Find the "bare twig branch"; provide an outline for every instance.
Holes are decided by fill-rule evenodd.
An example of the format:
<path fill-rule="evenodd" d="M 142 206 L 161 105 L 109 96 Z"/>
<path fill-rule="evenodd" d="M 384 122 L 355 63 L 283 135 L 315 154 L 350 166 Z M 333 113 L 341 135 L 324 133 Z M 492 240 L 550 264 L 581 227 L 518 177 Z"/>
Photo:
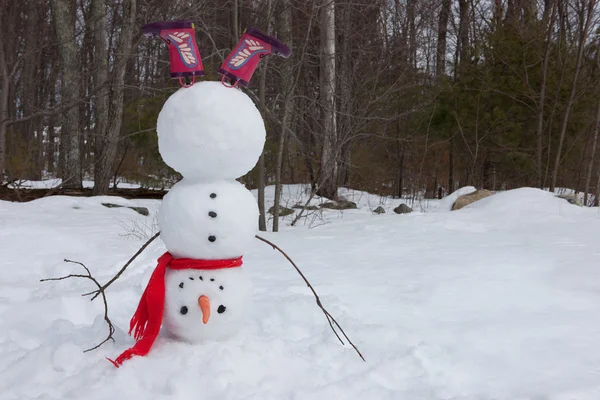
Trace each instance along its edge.
<path fill-rule="evenodd" d="M 99 286 L 99 290 L 87 293 L 82 296 L 95 295 L 91 298 L 92 302 L 100 293 L 104 296 L 104 292 L 113 282 L 117 280 L 132 262 L 143 252 L 145 248 L 157 238 L 160 236 L 160 230 L 146 242 L 128 261 L 114 277 L 105 284 L 103 286 Z"/>
<path fill-rule="evenodd" d="M 110 340 L 114 341 L 113 335 L 115 331 L 114 327 L 108 316 L 108 307 L 107 300 L 105 295 L 104 290 L 100 284 L 92 275 L 89 269 L 82 263 L 77 261 L 73 261 L 66 259 L 63 262 L 77 264 L 83 267 L 87 273 L 87 275 L 79 274 L 71 274 L 64 276 L 56 278 L 51 278 L 41 279 L 40 282 L 53 281 L 57 281 L 64 280 L 70 278 L 82 278 L 91 280 L 98 288 L 98 294 L 102 295 L 104 306 L 104 318 L 109 328 L 109 332 L 107 337 L 101 342 L 95 346 L 88 349 L 84 350 L 84 352 L 88 352 L 97 349 L 105 343 Z"/>
<path fill-rule="evenodd" d="M 330 313 L 326 310 L 322 304 L 318 295 L 313 287 L 299 268 L 294 262 L 283 250 L 273 243 L 266 239 L 257 235 L 255 237 L 259 240 L 271 246 L 273 249 L 278 251 L 289 261 L 299 274 L 312 292 L 316 300 L 317 305 L 319 306 L 325 315 L 331 328 L 335 334 L 342 344 L 344 343 L 332 325 L 335 324 L 346 339 L 354 349 L 363 361 L 366 361 L 362 354 L 358 349 L 348 337 L 340 325 Z"/>

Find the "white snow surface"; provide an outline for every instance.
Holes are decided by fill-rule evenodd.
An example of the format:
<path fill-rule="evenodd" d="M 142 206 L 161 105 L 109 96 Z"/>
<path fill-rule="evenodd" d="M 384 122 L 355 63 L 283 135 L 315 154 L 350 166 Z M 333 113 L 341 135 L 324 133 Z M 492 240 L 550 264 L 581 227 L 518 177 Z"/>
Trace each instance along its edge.
<path fill-rule="evenodd" d="M 195 84 L 189 88 L 182 88 L 169 97 L 158 116 L 157 127 L 159 151 L 165 163 L 182 174 L 185 178 L 195 178 L 207 180 L 226 179 L 234 179 L 244 175 L 256 165 L 264 145 L 266 133 L 262 116 L 250 98 L 239 89 L 226 87 L 220 82 L 204 81 Z"/>
<path fill-rule="evenodd" d="M 153 243 L 107 291 L 110 316 L 117 329 L 114 341 L 86 354 L 81 351 L 101 341 L 107 332 L 101 299 L 91 302 L 80 294 L 95 289 L 89 281 L 75 279 L 39 283 L 39 279 L 84 272 L 80 266 L 62 262 L 65 258 L 85 263 L 101 282 L 108 281 L 145 240 L 131 238 L 125 226 L 149 226 L 160 201 L 130 201 L 150 208 L 151 216 L 145 218 L 129 208 L 105 208 L 94 198 L 51 197 L 21 204 L 0 201 L 0 399 L 267 399 L 598 400 L 600 396 L 600 217 L 598 209 L 579 208 L 538 189 L 520 189 L 497 194 L 456 212 L 395 214 L 388 211 L 402 202 L 346 190 L 343 195 L 358 202 L 359 210 L 311 212 L 295 227 L 290 227 L 291 217 L 284 219 L 282 233 L 262 233 L 283 248 L 296 262 L 320 294 L 321 300 L 368 360 L 362 362 L 349 346 L 340 346 L 306 286 L 281 255 L 257 240 L 246 254 L 244 268 L 254 285 L 254 301 L 241 330 L 229 340 L 188 344 L 160 335 L 148 356 L 130 359 L 118 370 L 103 358 L 116 356 L 134 343 L 125 331 L 157 259 L 166 249 L 160 241 Z M 284 205 L 307 200 L 300 186 L 284 187 Z M 389 213 L 373 216 L 372 211 L 379 202 Z"/>

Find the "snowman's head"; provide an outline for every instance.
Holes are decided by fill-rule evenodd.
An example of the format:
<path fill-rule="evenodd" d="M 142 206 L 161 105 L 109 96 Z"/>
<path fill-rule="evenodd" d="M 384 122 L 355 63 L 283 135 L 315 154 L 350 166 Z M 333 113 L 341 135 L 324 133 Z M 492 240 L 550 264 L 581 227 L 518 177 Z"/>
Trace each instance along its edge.
<path fill-rule="evenodd" d="M 218 340 L 227 338 L 237 331 L 242 322 L 251 300 L 252 288 L 250 281 L 241 267 L 216 270 L 198 270 L 194 269 L 174 270 L 167 270 L 165 281 L 165 305 L 163 321 L 163 327 L 171 334 L 180 339 L 191 342 L 198 342 L 204 340 Z"/>
<path fill-rule="evenodd" d="M 222 179 L 234 179 L 244 175 L 256 165 L 264 146 L 266 133 L 263 120 L 258 110 L 250 98 L 239 89 L 226 87 L 219 82 L 206 81 L 197 83 L 190 87 L 180 89 L 167 100 L 158 116 L 157 127 L 160 153 L 165 163 L 188 178 L 207 180 Z"/>

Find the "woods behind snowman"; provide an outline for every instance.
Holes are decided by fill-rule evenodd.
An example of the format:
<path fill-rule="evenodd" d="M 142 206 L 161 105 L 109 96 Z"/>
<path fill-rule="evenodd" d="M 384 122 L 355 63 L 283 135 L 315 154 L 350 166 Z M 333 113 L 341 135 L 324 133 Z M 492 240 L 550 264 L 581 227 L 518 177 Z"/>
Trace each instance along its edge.
<path fill-rule="evenodd" d="M 262 152 L 265 140 L 265 129 L 263 119 L 251 99 L 237 87 L 248 83 L 260 59 L 272 53 L 288 58 L 290 51 L 283 43 L 251 27 L 246 30 L 238 44 L 218 70 L 222 77 L 221 82 L 194 82 L 196 77 L 204 75 L 202 63 L 196 44 L 193 24 L 189 20 L 146 24 L 143 29 L 146 36 L 160 36 L 169 46 L 172 77 L 179 78 L 182 87 L 167 100 L 158 116 L 157 127 L 159 151 L 165 163 L 183 175 L 183 179 L 175 185 L 164 198 L 158 214 L 159 234 L 168 250 L 159 260 L 131 320 L 129 333 L 134 335 L 136 344 L 111 362 L 117 367 L 133 356 L 144 356 L 149 352 L 162 327 L 173 337 L 190 342 L 227 338 L 238 330 L 252 297 L 252 285 L 242 267 L 242 257 L 256 234 L 259 213 L 255 197 L 235 179 L 244 175 L 255 166 Z M 185 77 L 191 77 L 191 84 L 184 84 Z"/>

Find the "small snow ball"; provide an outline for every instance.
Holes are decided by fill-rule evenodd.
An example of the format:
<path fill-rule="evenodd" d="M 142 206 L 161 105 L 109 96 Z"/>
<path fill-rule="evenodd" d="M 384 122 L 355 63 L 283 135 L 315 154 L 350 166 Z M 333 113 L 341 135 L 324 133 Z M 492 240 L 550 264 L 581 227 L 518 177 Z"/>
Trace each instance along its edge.
<path fill-rule="evenodd" d="M 194 84 L 191 88 L 182 88 L 172 95 L 165 103 L 158 117 L 157 126 L 160 153 L 165 163 L 188 178 L 196 178 L 208 180 L 221 179 L 234 179 L 244 175 L 255 166 L 262 152 L 266 136 L 264 122 L 260 113 L 250 98 L 240 90 L 227 88 L 219 82 L 205 81 Z M 217 195 L 211 194 L 211 199 Z"/>

